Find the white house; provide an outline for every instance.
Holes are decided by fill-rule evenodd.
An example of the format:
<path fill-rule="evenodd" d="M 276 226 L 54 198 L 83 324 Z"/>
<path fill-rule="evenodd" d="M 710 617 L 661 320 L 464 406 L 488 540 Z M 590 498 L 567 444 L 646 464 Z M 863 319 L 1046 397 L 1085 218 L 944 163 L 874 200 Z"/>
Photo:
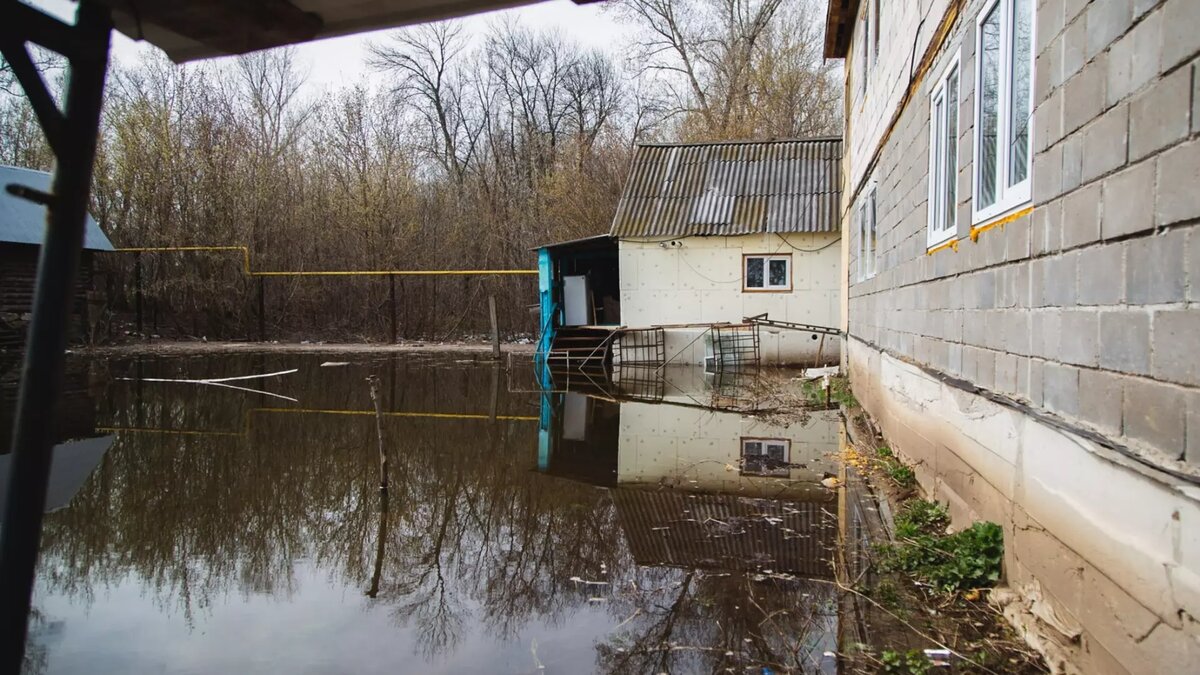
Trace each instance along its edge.
<path fill-rule="evenodd" d="M 772 321 L 831 327 L 839 324 L 840 229 L 839 224 L 841 140 L 825 138 L 808 140 L 639 145 L 609 235 L 540 248 L 544 352 L 568 355 L 580 362 L 606 339 L 614 344 L 612 359 L 698 364 L 744 344 L 764 363 L 836 362 L 841 352 L 837 337 L 746 322 L 747 317 L 766 315 Z"/>

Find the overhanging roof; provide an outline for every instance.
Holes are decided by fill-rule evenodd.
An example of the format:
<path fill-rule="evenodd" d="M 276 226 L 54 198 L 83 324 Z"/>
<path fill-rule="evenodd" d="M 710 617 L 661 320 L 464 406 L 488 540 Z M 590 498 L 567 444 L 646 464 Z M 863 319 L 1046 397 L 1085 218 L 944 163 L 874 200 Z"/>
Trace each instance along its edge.
<path fill-rule="evenodd" d="M 6 189 L 8 185 L 21 185 L 45 193 L 51 192 L 51 175 L 45 172 L 15 167 L 0 165 L 0 242 L 41 246 L 44 240 L 47 221 L 45 206 L 11 194 Z M 113 245 L 91 216 L 86 216 L 84 250 L 113 251 Z"/>
<path fill-rule="evenodd" d="M 133 39 L 147 41 L 161 49 L 175 62 L 235 54 L 361 32 L 396 27 L 529 4 L 536 0 L 97 0 L 111 9 L 116 28 Z"/>
<path fill-rule="evenodd" d="M 860 0 L 829 0 L 827 9 L 824 54 L 825 58 L 845 58 L 848 53 L 854 21 L 857 16 Z"/>

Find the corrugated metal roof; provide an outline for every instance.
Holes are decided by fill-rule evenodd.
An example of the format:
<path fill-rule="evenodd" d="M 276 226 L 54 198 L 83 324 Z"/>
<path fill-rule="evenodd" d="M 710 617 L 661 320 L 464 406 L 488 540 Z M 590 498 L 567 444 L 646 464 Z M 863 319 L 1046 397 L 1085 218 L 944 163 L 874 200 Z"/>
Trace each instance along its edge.
<path fill-rule="evenodd" d="M 790 502 L 722 495 L 692 494 L 669 490 L 656 491 L 620 488 L 611 492 L 633 557 L 638 564 L 712 569 L 753 571 L 766 569 L 813 578 L 832 578 L 831 556 L 837 539 L 836 504 L 829 502 Z"/>
<path fill-rule="evenodd" d="M 46 211 L 43 206 L 9 193 L 6 188 L 11 184 L 19 184 L 44 192 L 50 192 L 51 175 L 46 172 L 0 165 L 0 242 L 39 245 L 43 242 L 46 224 Z M 112 251 L 114 247 L 94 219 L 88 214 L 86 227 L 84 248 L 89 250 Z"/>
<path fill-rule="evenodd" d="M 840 228 L 839 216 L 842 140 L 834 138 L 804 140 L 666 145 L 641 145 L 636 150 L 631 170 L 614 219 L 611 235 L 621 237 L 735 235 L 771 232 L 837 232 Z"/>

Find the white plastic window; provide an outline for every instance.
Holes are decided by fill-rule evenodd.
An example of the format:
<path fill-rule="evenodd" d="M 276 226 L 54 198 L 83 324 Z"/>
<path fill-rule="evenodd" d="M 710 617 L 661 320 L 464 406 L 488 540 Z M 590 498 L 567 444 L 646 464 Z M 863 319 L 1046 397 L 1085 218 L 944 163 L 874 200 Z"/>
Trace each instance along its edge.
<path fill-rule="evenodd" d="M 1033 45 L 1033 0 L 992 0 L 980 13 L 977 22 L 976 53 L 976 71 L 973 220 L 975 224 L 988 220 L 1029 202 L 1031 198 Z"/>
<path fill-rule="evenodd" d="M 878 243 L 876 221 L 876 191 L 873 186 L 862 199 L 856 213 L 856 218 L 858 222 L 858 280 L 862 281 L 875 276 L 877 269 L 877 253 Z"/>
<path fill-rule="evenodd" d="M 768 439 L 756 438 L 742 440 L 742 474 L 764 476 L 788 476 L 790 467 L 790 439 Z"/>
<path fill-rule="evenodd" d="M 791 262 L 791 255 L 751 255 L 745 257 L 744 270 L 744 289 L 749 290 L 790 290 L 792 285 Z"/>
<path fill-rule="evenodd" d="M 954 238 L 957 228 L 957 193 L 958 159 L 959 64 L 957 54 L 936 84 L 931 95 L 930 108 L 930 152 L 928 222 L 928 247 L 934 247 Z"/>

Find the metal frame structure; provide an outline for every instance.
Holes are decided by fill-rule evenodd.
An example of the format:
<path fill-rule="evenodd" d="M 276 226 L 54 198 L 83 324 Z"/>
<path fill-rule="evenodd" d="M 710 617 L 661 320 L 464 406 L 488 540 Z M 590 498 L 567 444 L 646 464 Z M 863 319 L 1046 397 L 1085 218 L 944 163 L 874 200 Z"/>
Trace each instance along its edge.
<path fill-rule="evenodd" d="M 74 26 L 14 0 L 0 0 L 0 50 L 28 98 L 55 158 L 50 195 L 18 184 L 5 186 L 10 193 L 43 204 L 47 211 L 47 228 L 39 256 L 32 316 L 23 364 L 11 448 L 13 458 L 0 538 L 0 671 L 21 672 L 53 445 L 54 412 L 62 385 L 69 312 L 80 261 L 97 143 L 112 24 L 109 9 L 85 0 L 80 2 Z M 69 66 L 63 109 L 59 108 L 29 54 L 30 43 L 65 56 Z"/>

